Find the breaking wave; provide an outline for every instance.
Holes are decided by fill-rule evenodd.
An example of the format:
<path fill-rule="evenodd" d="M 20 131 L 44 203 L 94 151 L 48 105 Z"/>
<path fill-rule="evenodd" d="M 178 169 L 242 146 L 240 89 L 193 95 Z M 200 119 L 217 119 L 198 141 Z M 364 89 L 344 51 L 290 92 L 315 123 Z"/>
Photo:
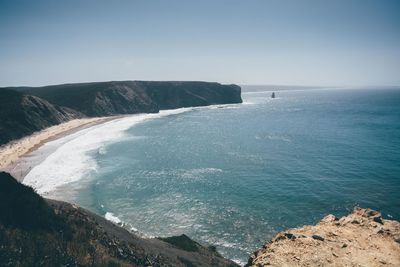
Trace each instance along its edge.
<path fill-rule="evenodd" d="M 40 194 L 44 196 L 50 196 L 55 189 L 63 185 L 78 181 L 84 177 L 90 178 L 91 174 L 97 170 L 97 163 L 89 153 L 96 151 L 100 154 L 107 153 L 106 145 L 123 139 L 126 135 L 125 131 L 137 124 L 150 119 L 154 119 L 186 112 L 193 110 L 195 108 L 182 108 L 180 109 L 161 111 L 155 114 L 144 114 L 132 115 L 111 121 L 82 130 L 76 133 L 72 136 L 67 136 L 68 141 L 62 140 L 53 141 L 63 144 L 55 150 L 56 151 L 48 156 L 43 162 L 32 169 L 23 180 L 24 184 L 31 186 Z"/>

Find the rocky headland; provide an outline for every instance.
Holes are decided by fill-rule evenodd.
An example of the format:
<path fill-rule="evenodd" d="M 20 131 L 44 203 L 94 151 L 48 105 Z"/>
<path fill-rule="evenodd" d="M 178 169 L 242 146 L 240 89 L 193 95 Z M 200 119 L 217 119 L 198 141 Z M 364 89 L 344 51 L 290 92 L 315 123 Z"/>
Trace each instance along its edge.
<path fill-rule="evenodd" d="M 325 216 L 316 226 L 305 226 L 293 229 L 289 229 L 280 233 L 271 241 L 255 252 L 249 259 L 247 266 L 365 266 L 400 266 L 400 223 L 397 221 L 383 219 L 379 212 L 369 209 L 355 208 L 352 213 L 339 219 L 332 215 Z"/>
<path fill-rule="evenodd" d="M 241 103 L 241 88 L 236 85 L 225 85 L 217 83 L 207 82 L 165 82 L 143 81 L 113 81 L 109 82 L 80 83 L 35 87 L 16 87 L 0 88 L 0 146 L 13 140 L 21 138 L 48 127 L 79 118 L 92 117 L 99 117 L 143 113 L 156 113 L 160 110 L 204 106 L 216 104 L 228 104 Z"/>
<path fill-rule="evenodd" d="M 37 87 L 16 87 L 8 88 L 28 94 L 36 96 L 46 100 L 53 104 L 72 109 L 91 117 L 96 116 L 103 116 L 140 113 L 150 113 L 157 112 L 164 109 L 173 109 L 187 107 L 205 106 L 215 104 L 226 104 L 241 103 L 241 88 L 236 85 L 224 85 L 219 83 L 207 82 L 186 82 L 176 81 L 172 82 L 152 81 L 112 81 L 108 82 L 78 83 Z"/>

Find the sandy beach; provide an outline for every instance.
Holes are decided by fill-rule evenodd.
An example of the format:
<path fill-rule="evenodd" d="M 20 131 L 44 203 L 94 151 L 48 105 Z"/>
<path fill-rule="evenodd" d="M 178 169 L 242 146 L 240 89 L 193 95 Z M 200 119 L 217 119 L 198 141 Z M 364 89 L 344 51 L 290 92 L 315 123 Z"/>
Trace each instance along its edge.
<path fill-rule="evenodd" d="M 23 157 L 36 150 L 47 142 L 52 141 L 88 127 L 109 121 L 115 119 L 122 117 L 120 116 L 112 116 L 110 117 L 105 117 L 85 118 L 72 120 L 61 124 L 50 127 L 23 138 L 9 142 L 9 143 L 0 146 L 0 170 L 11 172 Z M 26 174 L 28 170 L 26 170 L 20 174 L 22 175 L 17 175 L 17 179 L 21 181 Z"/>

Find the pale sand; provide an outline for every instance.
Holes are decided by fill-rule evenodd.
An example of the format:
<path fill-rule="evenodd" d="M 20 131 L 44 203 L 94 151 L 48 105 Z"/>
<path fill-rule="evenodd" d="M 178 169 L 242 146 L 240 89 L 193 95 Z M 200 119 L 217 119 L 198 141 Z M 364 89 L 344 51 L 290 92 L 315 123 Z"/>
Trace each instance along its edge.
<path fill-rule="evenodd" d="M 107 117 L 85 118 L 72 120 L 61 124 L 50 127 L 18 140 L 15 140 L 1 146 L 0 147 L 0 170 L 10 170 L 12 165 L 19 161 L 22 157 L 32 152 L 37 149 L 43 145 L 47 142 L 57 139 L 77 131 L 97 124 L 106 122 L 120 117 L 122 116 L 113 116 L 111 117 Z M 18 177 L 21 179 L 23 177 Z"/>

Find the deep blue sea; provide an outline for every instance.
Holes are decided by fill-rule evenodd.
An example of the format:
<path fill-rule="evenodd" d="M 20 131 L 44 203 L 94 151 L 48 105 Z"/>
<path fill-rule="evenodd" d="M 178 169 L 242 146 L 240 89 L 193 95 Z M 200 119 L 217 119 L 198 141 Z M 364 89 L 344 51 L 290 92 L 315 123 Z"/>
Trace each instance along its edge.
<path fill-rule="evenodd" d="M 287 228 L 316 223 L 324 216 L 330 213 L 341 216 L 351 211 L 355 205 L 380 210 L 386 218 L 400 219 L 400 89 L 371 88 L 367 89 L 334 89 L 287 91 L 277 91 L 275 100 L 270 98 L 271 92 L 243 92 L 243 104 L 186 109 L 154 115 L 140 115 L 133 118 L 126 118 L 88 129 L 69 137 L 58 149 L 28 175 L 26 182 L 35 185 L 34 180 L 49 176 L 49 170 L 53 171 L 55 191 L 48 188 L 43 192 L 76 203 L 113 220 L 120 220 L 129 228 L 145 236 L 167 236 L 185 234 L 203 244 L 214 244 L 223 256 L 245 263 L 249 255 L 280 231 Z M 58 186 L 64 178 L 69 184 Z M 40 193 L 40 184 L 35 184 Z"/>

